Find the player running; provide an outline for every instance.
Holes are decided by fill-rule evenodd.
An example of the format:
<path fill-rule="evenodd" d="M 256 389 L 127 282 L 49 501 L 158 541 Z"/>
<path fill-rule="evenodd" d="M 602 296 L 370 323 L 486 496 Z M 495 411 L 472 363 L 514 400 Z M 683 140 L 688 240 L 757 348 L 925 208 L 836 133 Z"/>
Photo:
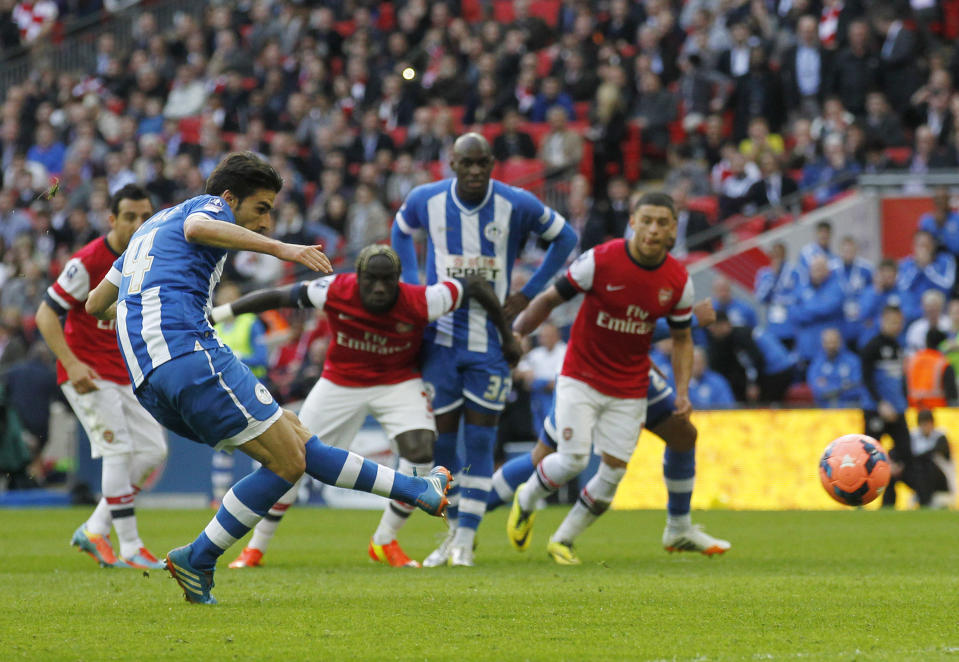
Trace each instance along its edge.
<path fill-rule="evenodd" d="M 182 588 L 189 603 L 215 604 L 211 592 L 216 562 L 223 552 L 249 531 L 305 471 L 322 482 L 378 494 L 416 505 L 432 515 L 441 515 L 447 506 L 446 492 L 452 480 L 446 468 L 436 467 L 427 478 L 404 476 L 351 452 L 323 444 L 290 412 L 281 410 L 271 394 L 219 339 L 208 320 L 213 295 L 229 250 L 252 250 L 329 273 L 331 263 L 318 247 L 287 244 L 262 236 L 272 229 L 271 209 L 283 181 L 271 166 L 251 152 L 230 154 L 221 161 L 206 182 L 205 193 L 155 215 L 133 235 L 127 250 L 89 297 L 85 308 L 92 314 L 116 319 L 118 340 L 138 399 L 159 422 L 183 437 L 230 452 L 238 448 L 263 465 L 230 488 L 214 518 L 192 544 L 174 549 L 165 557 L 168 570 Z"/>
<path fill-rule="evenodd" d="M 101 498 L 93 513 L 73 534 L 70 544 L 87 553 L 104 567 L 163 568 L 162 563 L 146 548 L 139 535 L 135 510 L 135 498 L 143 482 L 165 460 L 167 453 L 165 431 L 136 400 L 118 346 L 113 322 L 99 321 L 82 308 L 93 286 L 100 281 L 127 246 L 133 233 L 153 214 L 153 207 L 145 190 L 130 183 L 118 190 L 112 198 L 108 233 L 84 246 L 66 263 L 56 282 L 50 286 L 36 313 L 37 328 L 57 358 L 58 383 L 89 438 L 92 458 L 102 457 Z M 109 540 L 111 525 L 116 529 L 119 546 L 119 559 Z M 59 322 L 62 315 L 66 317 L 64 326 Z"/>
<path fill-rule="evenodd" d="M 691 410 L 688 394 L 693 345 L 690 330 L 694 286 L 684 267 L 668 253 L 677 225 L 672 199 L 663 193 L 646 193 L 640 198 L 629 222 L 635 234 L 628 240 L 613 240 L 584 253 L 552 288 L 537 297 L 513 326 L 523 336 L 533 331 L 556 306 L 582 292 L 585 297 L 574 322 L 564 364 L 555 391 L 555 424 L 557 452 L 544 457 L 528 480 L 517 489 L 507 524 L 507 534 L 513 547 L 523 552 L 530 544 L 536 503 L 579 474 L 588 464 L 591 443 L 602 454 L 598 472 L 582 490 L 579 499 L 548 543 L 547 551 L 558 564 L 571 565 L 581 562 L 572 549 L 575 539 L 610 506 L 633 451 L 646 416 L 650 364 L 648 354 L 656 319 L 666 317 L 673 343 L 672 364 L 676 385 L 674 417 L 687 419 Z M 667 447 L 667 480 L 677 482 L 668 489 L 691 494 L 695 454 L 694 447 L 681 453 Z M 688 512 L 679 516 L 669 515 L 664 544 L 667 548 L 692 549 L 694 536 L 706 535 L 692 526 Z M 729 548 L 728 542 L 710 538 L 708 553 L 720 553 Z"/>
<path fill-rule="evenodd" d="M 509 319 L 517 315 L 560 269 L 577 242 L 576 235 L 561 216 L 527 192 L 490 179 L 494 163 L 489 143 L 478 133 L 466 133 L 454 142 L 450 165 L 456 177 L 418 187 L 411 192 L 396 215 L 391 240 L 403 263 L 403 279 L 414 284 L 419 280 L 413 234 L 418 228 L 427 231 L 427 283 L 474 274 L 490 282 Z M 485 311 L 476 302 L 440 319 L 427 332 L 424 347 L 423 379 L 432 391 L 438 433 L 435 461 L 463 468 L 461 497 L 450 506 L 451 531 L 446 539 L 422 564 L 428 568 L 440 565 L 472 566 L 475 534 L 485 512 L 493 469 L 493 453 L 498 419 L 511 388 L 510 370 L 500 351 L 501 338 Z M 520 292 L 509 295 L 512 267 L 531 232 L 550 243 L 543 262 Z M 461 409 L 464 413 L 464 463 L 455 458 Z"/>
<path fill-rule="evenodd" d="M 227 321 L 238 315 L 286 307 L 313 308 L 326 312 L 333 338 L 322 375 L 307 396 L 298 415 L 305 426 L 328 445 L 348 449 L 367 415 L 372 415 L 396 444 L 400 458 L 397 471 L 406 475 L 427 475 L 433 467 L 433 448 L 436 437 L 434 416 L 419 370 L 419 351 L 426 325 L 472 301 L 479 302 L 505 340 L 503 349 L 507 362 L 514 366 L 523 351 L 511 332 L 495 293 L 485 281 L 473 275 L 464 280 L 452 279 L 428 286 L 400 283 L 401 266 L 399 256 L 386 245 L 370 245 L 358 257 L 355 274 L 341 274 L 279 288 L 256 291 L 212 310 L 213 322 Z M 415 507 L 398 500 L 388 502 L 380 522 L 371 539 L 368 551 L 371 559 L 397 567 L 419 567 L 419 563 L 409 558 L 398 544 L 397 534 Z M 282 516 L 296 498 L 296 487 L 287 492 L 257 525 L 250 543 L 229 567 L 258 566 Z"/>
<path fill-rule="evenodd" d="M 695 465 L 688 471 L 685 453 L 694 451 L 698 431 L 689 418 L 675 415 L 675 394 L 672 387 L 653 366 L 649 372 L 649 387 L 647 397 L 646 427 L 666 443 L 663 459 L 663 473 L 668 499 L 667 507 L 668 521 L 689 518 Z M 556 451 L 555 397 L 543 425 L 543 435 L 531 452 L 512 459 L 499 468 L 494 475 L 487 510 L 491 510 L 507 502 L 511 502 L 516 489 L 528 478 L 542 459 Z M 713 547 L 711 538 L 696 528 L 692 529 L 688 540 L 679 538 L 667 527 L 663 540 L 664 548 L 670 551 L 699 551 L 706 554 Z M 693 326 L 708 326 L 716 319 L 711 300 L 707 299 L 693 305 Z M 664 339 L 669 336 L 668 326 L 662 318 L 657 322 L 652 342 Z"/>

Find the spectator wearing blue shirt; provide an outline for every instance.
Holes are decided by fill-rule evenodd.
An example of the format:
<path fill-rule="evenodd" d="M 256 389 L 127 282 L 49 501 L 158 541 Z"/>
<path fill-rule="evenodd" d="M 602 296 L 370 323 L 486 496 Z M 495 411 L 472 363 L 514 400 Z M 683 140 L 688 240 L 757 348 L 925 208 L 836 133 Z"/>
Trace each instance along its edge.
<path fill-rule="evenodd" d="M 760 373 L 759 383 L 760 389 L 760 400 L 765 403 L 777 403 L 783 401 L 789 388 L 795 380 L 795 373 L 798 360 L 796 355 L 788 350 L 780 340 L 765 327 L 755 327 L 752 331 L 752 336 L 755 343 L 763 357 L 763 363 Z"/>
<path fill-rule="evenodd" d="M 880 320 L 879 334 L 867 343 L 860 352 L 864 390 L 862 404 L 865 426 L 864 433 L 878 440 L 884 435 L 889 435 L 893 442 L 889 458 L 902 467 L 901 471 L 908 475 L 912 470 L 912 456 L 909 431 L 904 414 L 907 408 L 902 349 L 897 339 L 903 330 L 903 314 L 899 308 L 889 305 L 883 308 Z M 895 502 L 895 490 L 892 482 L 883 495 L 883 506 L 893 506 Z"/>
<path fill-rule="evenodd" d="M 693 358 L 692 373 L 689 388 L 690 400 L 693 406 L 698 410 L 721 409 L 733 407 L 735 403 L 735 399 L 728 382 L 719 374 L 708 369 L 706 357 L 702 348 L 695 346 Z"/>
<path fill-rule="evenodd" d="M 860 349 L 879 332 L 879 322 L 883 308 L 889 305 L 903 307 L 904 293 L 900 288 L 898 282 L 898 264 L 893 258 L 885 258 L 880 262 L 873 285 L 865 288 L 860 296 L 859 305 L 860 332 L 856 346 Z"/>
<path fill-rule="evenodd" d="M 950 205 L 950 193 L 946 187 L 936 188 L 932 198 L 935 210 L 921 215 L 919 223 L 919 229 L 928 232 L 933 235 L 941 249 L 945 249 L 955 257 L 959 255 L 959 212 L 953 211 Z"/>
<path fill-rule="evenodd" d="M 757 301 L 766 306 L 765 314 L 767 330 L 789 348 L 794 347 L 795 329 L 789 321 L 789 309 L 795 302 L 795 296 L 798 283 L 798 274 L 795 266 L 787 261 L 786 245 L 780 242 L 773 245 L 770 252 L 771 265 L 760 268 L 757 272 L 754 288 L 754 293 Z"/>
<path fill-rule="evenodd" d="M 37 162 L 44 166 L 49 174 L 58 175 L 62 172 L 66 150 L 64 144 L 56 139 L 56 135 L 52 127 L 46 123 L 40 125 L 36 131 L 36 142 L 27 152 L 27 160 Z"/>
<path fill-rule="evenodd" d="M 832 227 L 829 220 L 823 220 L 816 223 L 814 241 L 803 246 L 800 250 L 797 265 L 797 272 L 801 282 L 807 282 L 811 263 L 817 256 L 824 256 L 831 270 L 839 264 L 839 256 L 831 250 Z"/>
<path fill-rule="evenodd" d="M 824 205 L 831 201 L 834 197 L 855 185 L 856 181 L 856 176 L 861 170 L 861 165 L 847 157 L 841 135 L 837 133 L 831 133 L 823 141 L 823 158 L 817 162 L 806 166 L 803 170 L 801 189 L 815 188 L 813 195 L 818 205 Z"/>
<path fill-rule="evenodd" d="M 851 236 L 847 236 L 842 239 L 840 247 L 840 259 L 835 269 L 843 295 L 843 313 L 844 319 L 841 331 L 844 341 L 851 347 L 856 347 L 861 330 L 860 299 L 863 291 L 873 283 L 874 276 L 872 263 L 858 256 L 858 242 Z"/>
<path fill-rule="evenodd" d="M 575 119 L 575 113 L 572 99 L 569 94 L 563 91 L 559 80 L 554 77 L 548 77 L 543 80 L 541 91 L 536 97 L 529 113 L 529 119 L 533 122 L 541 123 L 546 121 L 548 110 L 556 105 L 567 111 L 567 118 Z"/>
<path fill-rule="evenodd" d="M 797 296 L 797 300 L 791 310 L 790 316 L 797 326 L 797 350 L 800 357 L 804 362 L 811 361 L 820 348 L 822 330 L 831 327 L 839 327 L 843 321 L 843 298 L 838 279 L 830 270 L 826 257 L 821 255 L 814 258 L 810 265 L 809 282 L 800 286 Z"/>
<path fill-rule="evenodd" d="M 757 314 L 750 304 L 743 300 L 733 297 L 731 282 L 725 276 L 716 276 L 713 282 L 712 289 L 713 296 L 712 301 L 715 312 L 725 312 L 732 326 L 743 326 L 751 328 L 757 326 L 758 322 Z"/>
<path fill-rule="evenodd" d="M 956 270 L 955 258 L 948 252 L 937 252 L 936 240 L 932 234 L 921 229 L 913 235 L 913 254 L 900 262 L 899 267 L 898 284 L 904 295 L 902 310 L 906 324 L 921 316 L 921 298 L 923 293 L 930 289 L 937 289 L 947 296 L 954 285 Z"/>
<path fill-rule="evenodd" d="M 830 328 L 823 331 L 821 339 L 822 345 L 821 351 L 815 356 L 807 371 L 806 380 L 812 392 L 817 406 L 825 408 L 860 408 L 862 404 L 862 374 L 860 357 L 845 347 L 839 329 Z"/>

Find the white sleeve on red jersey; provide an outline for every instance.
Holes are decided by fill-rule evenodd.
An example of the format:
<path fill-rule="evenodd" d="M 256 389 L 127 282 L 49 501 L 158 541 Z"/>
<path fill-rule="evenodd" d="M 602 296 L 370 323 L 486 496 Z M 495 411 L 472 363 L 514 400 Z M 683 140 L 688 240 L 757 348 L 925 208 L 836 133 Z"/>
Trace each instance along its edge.
<path fill-rule="evenodd" d="M 684 327 L 690 324 L 692 316 L 692 308 L 694 301 L 694 287 L 692 279 L 687 275 L 685 285 L 681 296 L 668 315 L 668 323 L 672 326 Z"/>
<path fill-rule="evenodd" d="M 567 278 L 570 282 L 578 291 L 583 292 L 591 290 L 593 286 L 593 282 L 595 271 L 595 261 L 594 250 L 590 249 L 578 257 L 569 267 L 567 273 Z"/>
<path fill-rule="evenodd" d="M 51 299 L 55 302 L 65 311 L 72 309 L 74 305 L 84 302 L 88 297 L 90 290 L 90 277 L 85 265 L 79 258 L 74 257 L 67 262 L 56 281 L 48 288 L 47 293 Z"/>
<path fill-rule="evenodd" d="M 431 322 L 460 307 L 464 293 L 462 284 L 455 280 L 448 280 L 426 287 L 425 294 L 427 304 L 428 320 Z"/>
<path fill-rule="evenodd" d="M 316 279 L 307 283 L 307 297 L 314 308 L 321 310 L 324 308 L 327 298 L 329 288 L 332 284 L 337 276 L 333 275 Z"/>

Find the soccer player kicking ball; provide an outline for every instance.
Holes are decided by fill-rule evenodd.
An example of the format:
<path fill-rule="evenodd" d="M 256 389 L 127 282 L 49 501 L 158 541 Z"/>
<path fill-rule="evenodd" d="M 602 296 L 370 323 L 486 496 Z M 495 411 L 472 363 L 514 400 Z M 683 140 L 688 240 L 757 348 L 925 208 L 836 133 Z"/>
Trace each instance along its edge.
<path fill-rule="evenodd" d="M 99 321 L 82 308 L 92 286 L 99 282 L 126 247 L 132 235 L 153 213 L 153 207 L 145 190 L 131 183 L 117 191 L 111 200 L 110 231 L 82 248 L 66 263 L 56 282 L 49 287 L 35 315 L 38 329 L 57 358 L 58 383 L 89 438 L 92 458 L 102 457 L 101 498 L 93 513 L 73 534 L 70 544 L 87 553 L 104 567 L 163 568 L 162 564 L 146 547 L 139 536 L 134 501 L 142 483 L 167 457 L 165 431 L 136 400 L 118 347 L 113 322 Z M 119 546 L 119 559 L 109 540 L 111 525 L 116 529 Z M 61 326 L 60 317 L 65 315 L 65 325 Z"/>
<path fill-rule="evenodd" d="M 693 344 L 690 330 L 694 287 L 684 267 L 668 253 L 676 232 L 676 215 L 671 197 L 661 193 L 646 193 L 640 198 L 629 222 L 635 234 L 628 240 L 613 240 L 583 253 L 555 285 L 532 301 L 513 326 L 520 335 L 530 334 L 556 306 L 582 292 L 585 296 L 573 325 L 564 364 L 554 392 L 557 452 L 544 457 L 528 480 L 516 492 L 507 523 L 508 539 L 521 552 L 530 545 L 536 503 L 579 474 L 588 465 L 591 443 L 602 454 L 598 472 L 583 489 L 578 500 L 548 543 L 547 551 L 558 564 L 572 565 L 580 562 L 573 549 L 574 540 L 608 508 L 623 477 L 646 416 L 650 363 L 648 353 L 657 318 L 666 317 L 673 342 L 672 366 L 676 383 L 675 416 L 687 418 L 692 408 L 688 396 Z M 694 537 L 707 535 L 692 526 L 688 515 L 669 518 L 667 533 L 678 541 L 674 546 L 687 549 Z M 711 538 L 708 546 L 724 552 L 729 543 Z"/>
<path fill-rule="evenodd" d="M 332 266 L 318 247 L 287 244 L 262 236 L 272 229 L 271 209 L 283 181 L 272 167 L 251 152 L 227 155 L 206 180 L 206 193 L 152 216 L 133 236 L 128 247 L 87 300 L 88 313 L 115 318 L 119 344 L 139 401 L 158 421 L 181 436 L 230 452 L 238 448 L 263 465 L 230 488 L 215 516 L 193 543 L 170 551 L 166 558 L 167 569 L 182 588 L 189 603 L 215 604 L 211 591 L 216 562 L 223 552 L 250 530 L 305 472 L 326 483 L 371 492 L 416 505 L 432 515 L 442 515 L 448 503 L 445 494 L 452 479 L 445 467 L 434 468 L 426 478 L 404 476 L 348 451 L 327 446 L 309 432 L 291 412 L 281 410 L 269 392 L 217 336 L 208 320 L 212 297 L 229 250 L 252 250 L 328 273 Z"/>
<path fill-rule="evenodd" d="M 400 283 L 401 263 L 396 251 L 382 244 L 365 247 L 358 257 L 355 274 L 338 274 L 279 288 L 256 291 L 212 310 L 212 318 L 215 323 L 246 313 L 257 313 L 281 307 L 314 308 L 326 312 L 333 336 L 321 379 L 314 385 L 300 409 L 299 418 L 308 429 L 331 446 L 348 449 L 367 415 L 373 415 L 396 445 L 400 456 L 398 471 L 403 475 L 426 476 L 432 470 L 436 428 L 430 400 L 419 372 L 419 352 L 425 328 L 431 322 L 475 300 L 486 311 L 504 339 L 503 352 L 509 365 L 515 365 L 523 351 L 511 331 L 495 293 L 486 281 L 472 275 L 464 280 L 450 279 L 428 286 Z M 397 567 L 420 567 L 419 563 L 407 557 L 396 537 L 415 507 L 400 500 L 389 501 L 368 548 L 371 559 Z M 297 495 L 295 486 L 279 500 L 256 526 L 249 546 L 230 565 L 231 569 L 258 565 L 283 515 Z"/>
<path fill-rule="evenodd" d="M 728 547 L 695 527 L 688 527 L 695 474 L 695 447 L 698 431 L 687 416 L 678 416 L 675 412 L 675 395 L 672 387 L 655 368 L 650 370 L 645 427 L 665 441 L 663 460 L 663 477 L 667 493 L 667 525 L 663 537 L 663 546 L 668 551 L 697 551 L 709 555 L 725 551 Z M 505 503 L 511 503 L 516 490 L 529 476 L 546 456 L 557 451 L 555 400 L 544 422 L 542 436 L 532 451 L 508 461 L 493 475 L 493 487 L 487 509 L 492 510 Z M 710 298 L 693 305 L 693 326 L 708 327 L 716 318 Z M 656 325 L 652 342 L 656 342 L 669 336 L 668 324 L 662 318 Z"/>

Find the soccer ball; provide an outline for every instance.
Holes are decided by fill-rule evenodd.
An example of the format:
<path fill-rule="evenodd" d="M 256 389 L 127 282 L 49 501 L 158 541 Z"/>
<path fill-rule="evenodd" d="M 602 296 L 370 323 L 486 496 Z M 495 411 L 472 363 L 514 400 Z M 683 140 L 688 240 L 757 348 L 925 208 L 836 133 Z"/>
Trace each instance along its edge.
<path fill-rule="evenodd" d="M 841 504 L 852 506 L 859 506 L 869 503 L 882 494 L 889 482 L 890 476 L 890 465 L 887 455 L 877 440 L 863 434 L 850 434 L 838 438 L 829 444 L 823 452 L 819 465 L 819 473 L 822 484 L 828 495 Z"/>

